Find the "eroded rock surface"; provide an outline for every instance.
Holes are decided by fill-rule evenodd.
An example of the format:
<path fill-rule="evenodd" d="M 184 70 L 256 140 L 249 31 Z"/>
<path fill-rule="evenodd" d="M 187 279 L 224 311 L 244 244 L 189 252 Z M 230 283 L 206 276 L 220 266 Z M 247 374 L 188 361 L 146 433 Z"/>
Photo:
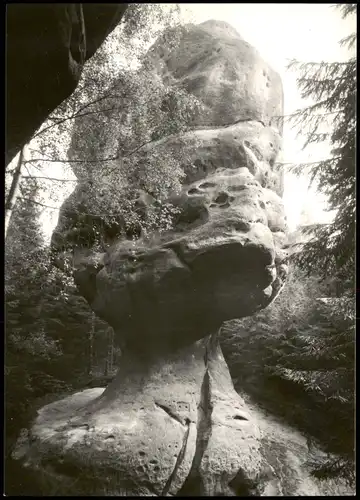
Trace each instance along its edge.
<path fill-rule="evenodd" d="M 114 494 L 171 496 L 180 493 L 214 495 L 232 491 L 229 485 L 239 473 L 247 485 L 255 490 L 262 471 L 259 452 L 259 434 L 257 426 L 252 420 L 244 402 L 235 391 L 215 334 L 191 346 L 153 359 L 125 358 L 114 381 L 105 389 L 89 389 L 41 408 L 29 434 L 20 439 L 13 458 L 23 458 L 26 466 L 45 469 L 55 483 L 59 481 L 60 486 L 65 477 L 80 478 L 85 490 L 95 478 L 94 493 L 100 494 L 104 485 Z"/>
<path fill-rule="evenodd" d="M 130 349 L 133 345 L 138 350 L 146 337 L 146 349 L 152 346 L 157 350 L 195 341 L 220 327 L 223 321 L 250 315 L 269 304 L 280 291 L 287 269 L 283 261 L 285 255 L 281 248 L 285 237 L 286 225 L 281 197 L 280 173 L 276 171 L 275 160 L 280 148 L 280 136 L 276 130 L 254 121 L 220 129 L 199 130 L 153 143 L 143 151 L 144 156 L 153 149 L 176 148 L 180 140 L 194 162 L 184 166 L 186 177 L 182 193 L 172 196 L 171 201 L 180 211 L 174 230 L 162 234 L 151 242 L 140 238 L 136 243 L 126 240 L 117 241 L 103 254 L 79 250 L 74 257 L 75 278 L 80 290 L 96 313 L 112 325 Z M 72 229 L 65 234 L 70 239 Z"/>
<path fill-rule="evenodd" d="M 161 38 L 150 53 L 152 58 L 158 65 L 160 73 L 166 83 L 173 84 L 180 84 L 190 92 L 198 97 L 205 105 L 205 112 L 195 119 L 194 125 L 200 127 L 222 126 L 248 120 L 260 121 L 267 126 L 274 122 L 280 124 L 279 118 L 283 113 L 283 91 L 280 77 L 261 57 L 257 50 L 244 40 L 233 27 L 222 21 L 210 20 L 198 25 L 184 26 L 181 41 L 176 49 L 169 52 Z"/>
<path fill-rule="evenodd" d="M 159 74 L 171 84 L 182 83 L 205 104 L 205 115 L 197 118 L 192 131 L 153 142 L 140 150 L 143 156 L 164 150 L 176 150 L 180 142 L 191 161 L 183 165 L 185 176 L 182 192 L 169 199 L 180 210 L 173 229 L 148 239 L 141 236 L 135 241 L 115 238 L 104 253 L 100 253 L 90 245 L 78 246 L 73 252 L 74 277 L 80 291 L 97 314 L 111 325 L 120 339 L 124 353 L 117 377 L 106 389 L 87 390 L 42 408 L 29 432 L 14 454 L 29 466 L 44 470 L 64 485 L 74 473 L 84 484 L 84 494 L 102 494 L 104 487 L 110 494 L 137 495 L 254 495 L 262 493 L 269 470 L 263 463 L 258 426 L 243 400 L 235 391 L 215 333 L 224 321 L 251 315 L 271 302 L 281 290 L 287 272 L 283 248 L 287 228 L 282 203 L 282 174 L 275 163 L 281 147 L 281 127 L 271 127 L 272 118 L 282 112 L 282 89 L 280 79 L 229 25 L 212 20 L 199 26 L 187 26 L 178 49 L 168 55 L 166 73 L 160 54 L 161 45 L 156 45 L 150 56 L 159 58 Z M 52 241 L 61 261 L 61 251 L 80 229 L 68 207 L 74 205 L 65 203 Z M 72 196 L 80 205 L 82 193 L 80 186 Z"/>

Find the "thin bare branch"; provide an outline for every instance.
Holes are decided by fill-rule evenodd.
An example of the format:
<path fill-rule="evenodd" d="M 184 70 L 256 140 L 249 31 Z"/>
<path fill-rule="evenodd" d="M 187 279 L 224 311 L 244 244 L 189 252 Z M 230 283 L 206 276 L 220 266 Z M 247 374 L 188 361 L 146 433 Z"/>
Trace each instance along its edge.
<path fill-rule="evenodd" d="M 33 136 L 33 140 L 34 139 L 39 136 L 51 129 L 68 121 L 76 119 L 82 117 L 94 114 L 99 114 L 108 111 L 120 110 L 123 108 L 115 107 L 111 107 L 113 108 L 108 108 L 94 111 L 90 111 L 85 113 L 76 112 L 69 116 L 67 116 L 48 126 L 41 130 Z"/>
<path fill-rule="evenodd" d="M 21 197 L 17 198 L 19 199 L 30 202 L 35 204 L 46 208 L 51 209 L 59 210 L 60 208 L 61 207 L 56 207 L 47 205 L 40 202 L 39 202 L 27 197 Z"/>
<path fill-rule="evenodd" d="M 90 159 L 80 160 L 56 159 L 38 158 L 34 158 L 24 163 L 39 162 L 61 163 L 97 163 L 113 161 L 119 159 L 119 155 L 118 155 L 106 158 L 92 159 L 91 161 Z"/>
<path fill-rule="evenodd" d="M 27 197 L 18 197 L 18 199 L 22 199 L 22 200 L 30 202 L 48 209 L 55 210 L 60 210 L 61 207 L 57 207 L 48 205 L 41 202 L 39 202 Z M 93 217 L 97 217 L 97 218 L 106 216 L 115 217 L 119 217 L 120 213 L 93 213 L 80 211 L 79 214 L 84 215 L 88 215 Z M 74 213 L 76 213 L 75 210 Z"/>
<path fill-rule="evenodd" d="M 39 179 L 43 179 L 52 181 L 65 182 L 77 182 L 77 179 L 64 179 L 56 178 L 45 176 L 34 176 L 30 174 L 31 175 L 23 175 L 22 178 L 28 178 Z"/>
<path fill-rule="evenodd" d="M 44 156 L 49 157 L 47 158 L 52 159 L 52 157 L 45 153 L 37 149 L 33 148 L 29 148 L 30 151 L 37 153 L 44 154 Z"/>

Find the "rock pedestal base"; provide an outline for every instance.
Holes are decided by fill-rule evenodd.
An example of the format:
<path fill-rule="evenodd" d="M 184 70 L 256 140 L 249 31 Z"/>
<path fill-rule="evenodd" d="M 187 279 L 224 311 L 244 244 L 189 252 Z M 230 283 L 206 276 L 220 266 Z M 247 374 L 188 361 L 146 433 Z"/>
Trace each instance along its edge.
<path fill-rule="evenodd" d="M 258 487 L 261 469 L 259 430 L 245 410 L 245 403 L 234 389 L 228 369 L 215 334 L 186 348 L 162 357 L 139 360 L 124 356 L 117 377 L 105 390 L 100 388 L 86 390 L 41 408 L 29 433 L 20 440 L 13 458 L 22 458 L 25 464 L 41 471 L 64 485 L 75 481 L 83 483 L 83 494 L 134 495 L 226 495 L 249 494 Z"/>

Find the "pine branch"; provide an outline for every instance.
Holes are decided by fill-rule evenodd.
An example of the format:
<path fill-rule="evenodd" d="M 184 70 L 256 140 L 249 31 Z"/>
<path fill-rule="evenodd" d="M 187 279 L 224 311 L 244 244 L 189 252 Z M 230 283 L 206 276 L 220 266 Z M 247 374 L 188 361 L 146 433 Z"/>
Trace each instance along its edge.
<path fill-rule="evenodd" d="M 357 37 L 355 33 L 352 34 L 340 40 L 339 44 L 342 46 L 348 45 L 349 49 L 350 49 L 354 46 L 357 39 Z"/>
<path fill-rule="evenodd" d="M 336 64 L 340 66 L 347 66 L 352 63 L 352 60 L 333 63 L 329 63 L 325 61 L 321 61 L 313 62 L 315 61 L 305 63 L 295 59 L 293 59 L 287 64 L 287 69 L 291 69 L 294 66 L 300 66 L 300 69 L 305 69 L 309 66 L 323 66 L 329 64 Z"/>

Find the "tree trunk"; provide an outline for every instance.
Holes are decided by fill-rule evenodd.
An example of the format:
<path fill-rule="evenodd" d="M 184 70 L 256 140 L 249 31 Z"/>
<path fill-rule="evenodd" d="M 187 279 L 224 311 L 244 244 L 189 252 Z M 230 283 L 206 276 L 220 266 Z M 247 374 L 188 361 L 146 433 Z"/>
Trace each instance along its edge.
<path fill-rule="evenodd" d="M 7 232 L 9 227 L 12 214 L 15 207 L 17 198 L 18 196 L 20 183 L 22 174 L 21 173 L 22 168 L 24 161 L 26 145 L 24 145 L 19 154 L 18 162 L 14 172 L 13 177 L 8 195 L 5 204 L 5 238 L 6 240 Z"/>
<path fill-rule="evenodd" d="M 105 365 L 105 369 L 104 376 L 107 376 L 112 373 L 113 368 L 114 348 L 114 344 L 113 342 L 114 338 L 113 333 L 113 329 L 109 327 L 107 334 L 107 344 L 108 348 L 106 361 Z"/>
<path fill-rule="evenodd" d="M 91 322 L 91 326 L 89 334 L 88 342 L 89 348 L 88 371 L 88 375 L 90 376 L 92 375 L 93 367 L 93 345 L 95 329 L 95 315 L 96 314 L 92 313 Z"/>

